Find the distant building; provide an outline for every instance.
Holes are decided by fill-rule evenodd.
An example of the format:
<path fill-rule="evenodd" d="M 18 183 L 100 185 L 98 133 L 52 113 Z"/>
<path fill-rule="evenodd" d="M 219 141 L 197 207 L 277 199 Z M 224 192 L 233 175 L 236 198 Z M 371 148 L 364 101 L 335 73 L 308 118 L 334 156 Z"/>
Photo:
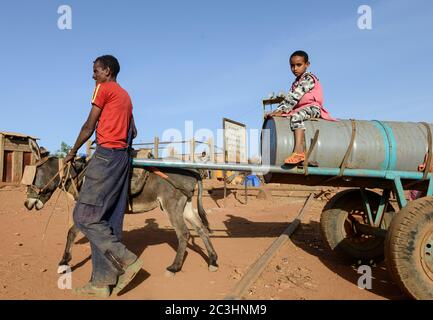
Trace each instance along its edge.
<path fill-rule="evenodd" d="M 25 134 L 8 132 L 0 132 L 0 182 L 13 183 L 20 183 L 25 166 L 33 164 L 37 161 L 36 160 L 29 145 L 29 139 L 35 140 L 39 139 Z"/>

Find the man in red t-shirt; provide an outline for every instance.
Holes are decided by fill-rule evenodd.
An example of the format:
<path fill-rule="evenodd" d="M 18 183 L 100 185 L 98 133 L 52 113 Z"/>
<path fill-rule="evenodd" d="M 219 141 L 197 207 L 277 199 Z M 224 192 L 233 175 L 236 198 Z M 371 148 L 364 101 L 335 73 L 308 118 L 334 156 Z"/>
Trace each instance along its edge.
<path fill-rule="evenodd" d="M 106 54 L 94 60 L 93 74 L 96 84 L 92 99 L 92 109 L 73 147 L 65 159 L 65 163 L 73 160 L 78 150 L 92 135 L 96 128 L 97 147 L 87 168 L 84 181 L 74 211 L 74 223 L 78 228 L 88 239 L 91 245 L 93 270 L 89 283 L 82 287 L 73 289 L 76 294 L 87 296 L 108 297 L 111 293 L 111 286 L 114 286 L 113 293 L 119 293 L 133 278 L 141 268 L 142 262 L 137 256 L 126 248 L 121 242 L 124 215 L 129 185 L 130 161 L 129 150 L 133 139 L 136 135 L 136 130 L 132 114 L 132 104 L 129 95 L 116 81 L 120 68 L 117 58 Z"/>

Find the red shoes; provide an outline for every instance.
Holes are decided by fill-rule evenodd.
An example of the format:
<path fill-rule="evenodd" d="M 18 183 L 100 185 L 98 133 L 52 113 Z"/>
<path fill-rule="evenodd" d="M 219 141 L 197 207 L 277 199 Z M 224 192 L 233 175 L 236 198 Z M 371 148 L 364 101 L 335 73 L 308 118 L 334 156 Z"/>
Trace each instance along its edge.
<path fill-rule="evenodd" d="M 294 165 L 298 164 L 304 161 L 305 159 L 305 152 L 301 153 L 297 153 L 293 152 L 290 157 L 286 158 L 284 162 L 285 164 Z"/>

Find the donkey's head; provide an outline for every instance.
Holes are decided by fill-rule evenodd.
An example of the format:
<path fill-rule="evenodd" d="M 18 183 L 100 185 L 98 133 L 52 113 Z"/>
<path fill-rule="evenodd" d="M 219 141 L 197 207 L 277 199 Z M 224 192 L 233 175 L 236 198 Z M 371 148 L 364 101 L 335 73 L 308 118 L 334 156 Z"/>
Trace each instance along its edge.
<path fill-rule="evenodd" d="M 60 179 L 59 175 L 55 176 L 59 170 L 58 161 L 59 161 L 57 157 L 46 156 L 45 158 L 40 159 L 36 164 L 33 169 L 33 181 L 28 185 L 27 190 L 27 198 L 24 203 L 25 207 L 29 210 L 36 208 L 37 211 L 43 208 L 45 204 L 50 198 L 60 183 Z"/>
<path fill-rule="evenodd" d="M 35 142 L 29 144 L 30 145 L 34 156 L 37 162 L 32 166 L 26 166 L 23 177 L 22 183 L 27 185 L 27 198 L 24 203 L 25 207 L 29 210 L 35 209 L 39 210 L 43 208 L 45 204 L 51 197 L 55 190 L 60 186 L 61 176 L 64 176 L 65 167 L 59 175 L 59 171 L 62 167 L 62 160 L 55 156 L 49 156 L 49 152 L 42 148 L 39 148 Z M 79 161 L 71 170 L 70 177 L 75 177 L 79 171 L 83 169 L 85 161 Z"/>

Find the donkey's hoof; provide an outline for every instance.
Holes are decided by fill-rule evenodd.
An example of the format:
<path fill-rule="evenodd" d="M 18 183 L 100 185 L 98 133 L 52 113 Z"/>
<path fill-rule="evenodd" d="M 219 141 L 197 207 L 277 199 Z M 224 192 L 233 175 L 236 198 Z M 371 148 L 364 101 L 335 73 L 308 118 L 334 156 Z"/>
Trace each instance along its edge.
<path fill-rule="evenodd" d="M 176 273 L 168 270 L 165 271 L 165 276 L 168 278 L 172 278 L 174 277 Z"/>
<path fill-rule="evenodd" d="M 214 272 L 218 271 L 218 266 L 213 265 L 209 265 L 208 269 L 210 272 Z"/>
<path fill-rule="evenodd" d="M 69 265 L 65 264 L 62 264 L 58 266 L 58 268 L 57 273 L 60 274 L 64 274 L 70 272 L 71 272 L 71 267 Z"/>

